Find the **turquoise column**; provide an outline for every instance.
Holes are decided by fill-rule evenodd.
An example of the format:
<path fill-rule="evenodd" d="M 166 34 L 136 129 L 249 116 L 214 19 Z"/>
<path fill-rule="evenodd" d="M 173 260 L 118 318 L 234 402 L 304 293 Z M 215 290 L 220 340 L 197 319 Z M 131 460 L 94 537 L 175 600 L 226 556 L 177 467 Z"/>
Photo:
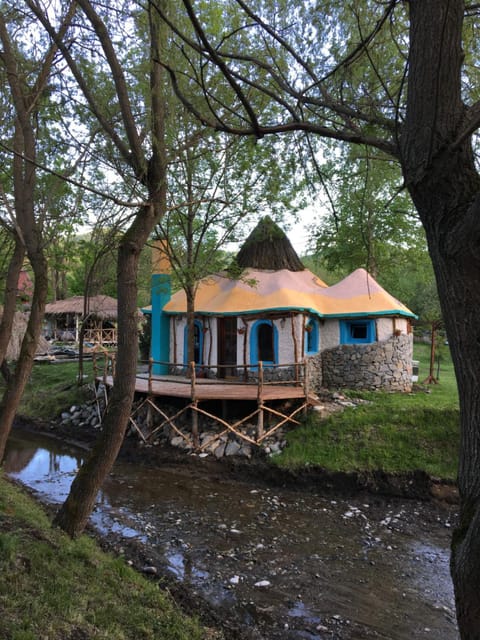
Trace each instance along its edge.
<path fill-rule="evenodd" d="M 152 372 L 157 375 L 163 375 L 168 373 L 168 368 L 170 345 L 170 317 L 162 310 L 171 297 L 171 276 L 168 274 L 152 274 L 151 281 L 152 315 L 151 330 L 151 357 L 154 362 Z"/>

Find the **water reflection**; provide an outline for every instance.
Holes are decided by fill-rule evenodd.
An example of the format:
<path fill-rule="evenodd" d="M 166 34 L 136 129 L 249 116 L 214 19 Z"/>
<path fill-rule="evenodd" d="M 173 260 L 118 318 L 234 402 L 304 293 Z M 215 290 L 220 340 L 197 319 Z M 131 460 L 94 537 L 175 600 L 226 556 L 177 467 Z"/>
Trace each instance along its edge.
<path fill-rule="evenodd" d="M 91 521 L 101 532 L 138 542 L 153 565 L 194 588 L 227 617 L 260 630 L 258 638 L 279 639 L 320 638 L 406 640 L 425 637 L 431 640 L 454 640 L 458 637 L 453 617 L 453 596 L 448 570 L 449 531 L 445 528 L 448 515 L 432 513 L 433 506 L 401 501 L 332 500 L 319 496 L 266 488 L 252 489 L 251 485 L 231 481 L 225 476 L 189 476 L 188 468 L 150 469 L 118 464 L 99 495 Z M 58 503 L 65 499 L 76 471 L 82 462 L 82 453 L 53 441 L 16 434 L 10 440 L 4 467 L 5 471 L 37 492 L 45 500 Z"/>
<path fill-rule="evenodd" d="M 68 493 L 69 489 L 77 470 L 83 461 L 83 456 L 76 450 L 63 446 L 55 441 L 46 443 L 44 439 L 32 436 L 26 440 L 14 433 L 9 440 L 3 467 L 5 472 L 22 483 L 34 489 L 42 498 L 54 503 L 63 502 Z"/>

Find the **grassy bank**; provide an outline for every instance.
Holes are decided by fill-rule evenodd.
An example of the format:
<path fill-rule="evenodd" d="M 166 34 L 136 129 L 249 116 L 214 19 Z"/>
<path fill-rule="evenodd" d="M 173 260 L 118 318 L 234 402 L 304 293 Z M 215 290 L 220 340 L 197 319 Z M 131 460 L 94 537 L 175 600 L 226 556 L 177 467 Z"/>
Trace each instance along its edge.
<path fill-rule="evenodd" d="M 456 478 L 459 435 L 458 395 L 450 355 L 446 347 L 441 350 L 439 384 L 421 385 L 422 389 L 411 394 L 369 393 L 349 393 L 350 397 L 361 397 L 368 402 L 353 408 L 349 408 L 322 421 L 312 414 L 301 428 L 291 432 L 288 437 L 288 447 L 275 460 L 278 465 L 289 468 L 297 468 L 307 465 L 317 465 L 333 471 L 371 471 L 380 469 L 393 474 L 421 469 L 434 476 L 452 480 Z M 419 383 L 429 375 L 429 345 L 416 345 L 414 358 L 420 361 Z"/>
<path fill-rule="evenodd" d="M 182 615 L 170 598 L 155 585 L 129 567 L 123 559 L 117 559 L 99 550 L 94 541 L 85 536 L 73 541 L 57 530 L 51 529 L 49 519 L 43 510 L 19 489 L 0 476 L 0 612 L 0 637 L 6 640 L 84 640 L 88 639 L 121 640 L 198 640 L 212 637 L 194 620 Z"/>
<path fill-rule="evenodd" d="M 60 362 L 56 364 L 47 363 L 35 363 L 32 373 L 21 403 L 19 411 L 22 415 L 35 419 L 48 420 L 58 415 L 64 410 L 74 404 L 79 404 L 92 399 L 92 391 L 86 384 L 93 381 L 93 368 L 92 361 L 87 360 L 84 365 L 83 385 L 77 385 L 78 369 L 78 362 Z M 3 380 L 0 384 L 0 389 L 3 385 Z"/>
<path fill-rule="evenodd" d="M 456 478 L 458 442 L 458 399 L 455 379 L 448 347 L 443 344 L 439 352 L 440 358 L 439 367 L 435 366 L 435 374 L 439 379 L 439 384 L 421 385 L 429 373 L 430 345 L 415 344 L 414 358 L 420 362 L 419 379 L 420 389 L 411 394 L 391 393 L 350 393 L 346 395 L 363 398 L 366 403 L 333 415 L 326 420 L 321 420 L 312 413 L 305 424 L 288 435 L 289 446 L 273 461 L 282 467 L 297 468 L 307 465 L 317 465 L 333 471 L 362 471 L 383 470 L 387 472 L 398 473 L 421 469 L 434 476 L 452 480 Z M 78 363 L 63 363 L 55 365 L 43 364 L 35 366 L 21 408 L 21 413 L 30 417 L 48 419 L 57 415 L 65 408 L 91 398 L 91 393 L 86 386 L 77 387 Z M 92 362 L 85 364 L 86 382 L 93 379 Z"/>

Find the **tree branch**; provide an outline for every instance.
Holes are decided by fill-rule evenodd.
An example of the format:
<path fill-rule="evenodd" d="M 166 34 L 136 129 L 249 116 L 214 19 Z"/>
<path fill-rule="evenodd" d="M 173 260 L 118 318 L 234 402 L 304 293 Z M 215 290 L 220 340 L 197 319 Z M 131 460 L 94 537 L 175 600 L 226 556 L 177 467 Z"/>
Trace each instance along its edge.
<path fill-rule="evenodd" d="M 450 151 L 453 151 L 462 145 L 480 126 L 480 100 L 479 100 L 467 109 L 462 126 L 461 130 L 453 142 L 450 146 Z"/>
<path fill-rule="evenodd" d="M 318 134 L 327 138 L 354 143 L 371 145 L 394 157 L 398 155 L 397 145 L 392 142 L 378 137 L 363 134 L 357 131 L 337 130 L 312 122 L 300 121 L 294 121 L 267 126 L 254 126 L 237 127 L 223 123 L 215 118 L 211 119 L 197 109 L 183 94 L 179 88 L 175 72 L 170 66 L 164 65 L 169 74 L 175 94 L 185 107 L 189 111 L 201 122 L 213 130 L 241 136 L 263 136 L 286 132 L 303 131 Z"/>

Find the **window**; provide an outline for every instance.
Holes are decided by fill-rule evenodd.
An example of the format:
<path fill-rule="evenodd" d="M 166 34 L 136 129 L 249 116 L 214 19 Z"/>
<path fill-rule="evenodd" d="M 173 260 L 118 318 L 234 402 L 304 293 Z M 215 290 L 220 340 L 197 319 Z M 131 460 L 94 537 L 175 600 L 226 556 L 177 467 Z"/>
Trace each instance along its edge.
<path fill-rule="evenodd" d="M 369 319 L 367 320 L 363 320 L 341 321 L 340 326 L 340 340 L 341 344 L 357 344 L 374 342 L 375 338 L 375 324 L 373 320 Z"/>
<path fill-rule="evenodd" d="M 315 318 L 309 318 L 305 325 L 305 336 L 304 340 L 305 350 L 305 354 L 316 354 L 319 350 L 319 321 Z"/>
<path fill-rule="evenodd" d="M 266 320 L 259 320 L 253 324 L 250 335 L 250 359 L 252 364 L 257 364 L 261 361 L 265 364 L 275 364 L 278 360 L 278 331 L 272 321 Z"/>

